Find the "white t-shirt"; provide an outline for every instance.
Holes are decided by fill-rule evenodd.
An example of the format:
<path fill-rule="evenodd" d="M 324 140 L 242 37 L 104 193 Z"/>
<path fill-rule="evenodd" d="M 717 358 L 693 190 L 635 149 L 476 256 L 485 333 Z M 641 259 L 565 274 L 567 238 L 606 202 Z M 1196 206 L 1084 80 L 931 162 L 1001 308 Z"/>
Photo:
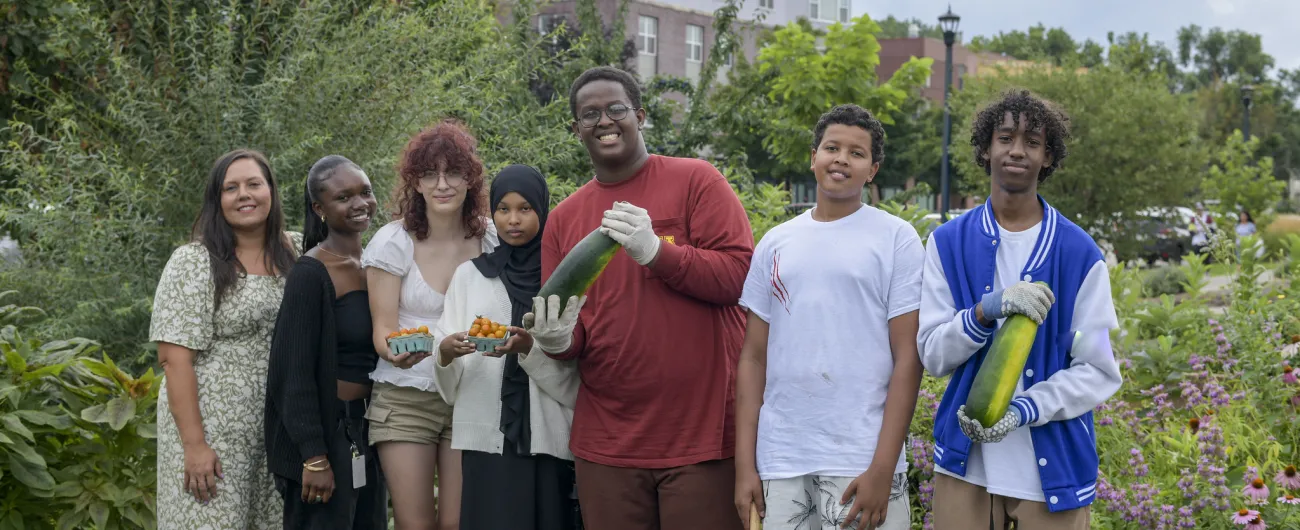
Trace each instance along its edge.
<path fill-rule="evenodd" d="M 831 222 L 815 221 L 810 210 L 770 230 L 756 246 L 740 303 L 769 324 L 766 382 L 757 435 L 756 462 L 760 477 L 765 480 L 811 475 L 855 477 L 866 471 L 872 461 L 882 425 L 884 404 L 893 367 L 888 320 L 919 308 L 924 249 L 916 230 L 908 222 L 865 204 L 855 213 Z M 904 473 L 908 465 L 901 450 L 895 470 Z"/>
<path fill-rule="evenodd" d="M 986 488 L 989 493 L 1017 499 L 1045 502 L 1029 426 L 1013 430 L 1000 442 L 988 444 L 972 444 L 967 460 L 966 475 L 962 480 Z M 1020 276 L 1027 264 L 1042 229 L 1041 222 L 1022 232 L 1011 232 L 998 225 L 999 237 L 994 285 L 994 292 L 1020 281 Z M 1113 316 L 1114 312 L 1105 264 L 1099 261 L 1089 272 L 1082 285 L 1075 303 L 1073 327 L 1078 328 L 1087 320 L 1078 315 Z M 1015 396 L 1024 393 L 1023 378 L 1018 378 Z M 934 471 L 951 476 L 957 476 L 937 466 Z M 927 257 L 938 262 L 937 250 L 931 250 L 935 255 Z M 999 326 L 1006 320 L 999 319 Z"/>

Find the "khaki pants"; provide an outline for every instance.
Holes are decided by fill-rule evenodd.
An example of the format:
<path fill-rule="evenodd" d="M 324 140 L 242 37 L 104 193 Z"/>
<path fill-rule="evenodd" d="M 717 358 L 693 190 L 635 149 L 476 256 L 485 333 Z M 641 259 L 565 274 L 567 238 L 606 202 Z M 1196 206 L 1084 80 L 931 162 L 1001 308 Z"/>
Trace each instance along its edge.
<path fill-rule="evenodd" d="M 1045 503 L 1022 500 L 990 494 L 983 488 L 944 474 L 936 473 L 933 503 L 935 530 L 1055 530 L 1090 530 L 1090 507 L 1086 506 L 1078 509 L 1054 513 L 1050 513 Z"/>

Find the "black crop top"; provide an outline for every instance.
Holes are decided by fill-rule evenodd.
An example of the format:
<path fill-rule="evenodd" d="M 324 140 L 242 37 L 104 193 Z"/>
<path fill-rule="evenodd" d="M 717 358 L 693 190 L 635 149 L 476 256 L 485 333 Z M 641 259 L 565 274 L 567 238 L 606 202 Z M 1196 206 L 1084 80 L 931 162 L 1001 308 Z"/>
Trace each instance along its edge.
<path fill-rule="evenodd" d="M 357 289 L 337 298 L 334 302 L 334 310 L 337 347 L 338 379 L 367 385 L 371 383 L 369 375 L 376 367 L 378 357 L 372 341 L 372 323 L 367 291 Z"/>

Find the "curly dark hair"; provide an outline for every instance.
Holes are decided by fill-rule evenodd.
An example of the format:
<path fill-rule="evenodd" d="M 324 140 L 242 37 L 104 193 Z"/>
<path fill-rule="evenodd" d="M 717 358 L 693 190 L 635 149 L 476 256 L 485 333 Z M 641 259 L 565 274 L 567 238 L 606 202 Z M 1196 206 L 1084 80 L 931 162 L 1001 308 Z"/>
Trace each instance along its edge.
<path fill-rule="evenodd" d="M 869 132 L 872 138 L 871 154 L 873 163 L 880 163 L 884 157 L 885 132 L 880 121 L 867 110 L 854 104 L 843 104 L 835 107 L 821 116 L 815 126 L 812 147 L 814 151 L 819 147 L 825 132 L 829 125 L 836 124 L 859 127 Z"/>
<path fill-rule="evenodd" d="M 486 187 L 483 164 L 476 152 L 477 141 L 461 120 L 448 118 L 429 128 L 422 130 L 410 139 L 400 157 L 397 169 L 400 183 L 393 189 L 394 219 L 402 219 L 406 230 L 414 235 L 417 240 L 424 240 L 428 235 L 425 198 L 418 192 L 417 184 L 422 176 L 430 172 L 445 171 L 463 174 L 467 183 L 467 193 L 462 209 L 462 216 L 467 239 L 481 237 L 486 233 L 486 225 L 484 219 L 487 215 Z"/>
<path fill-rule="evenodd" d="M 576 119 L 577 93 L 582 87 L 594 81 L 603 80 L 616 82 L 622 85 L 634 109 L 641 108 L 642 100 L 641 90 L 635 78 L 629 73 L 623 70 L 608 66 L 598 66 L 586 70 L 572 83 L 569 93 L 569 100 L 571 113 Z"/>
<path fill-rule="evenodd" d="M 1045 138 L 1047 153 L 1052 154 L 1052 163 L 1041 168 L 1038 178 L 1040 184 L 1062 166 L 1062 162 L 1069 154 L 1065 143 L 1070 137 L 1070 119 L 1067 113 L 1056 103 L 1038 96 L 1026 89 L 1015 88 L 1004 91 L 1000 98 L 979 110 L 973 121 L 970 142 L 974 149 L 974 155 L 977 163 L 990 175 L 989 150 L 994 132 L 1002 123 L 1006 114 L 1010 111 L 1014 125 L 1018 126 L 1022 117 L 1028 120 L 1026 130 L 1032 130 L 1041 127 Z"/>

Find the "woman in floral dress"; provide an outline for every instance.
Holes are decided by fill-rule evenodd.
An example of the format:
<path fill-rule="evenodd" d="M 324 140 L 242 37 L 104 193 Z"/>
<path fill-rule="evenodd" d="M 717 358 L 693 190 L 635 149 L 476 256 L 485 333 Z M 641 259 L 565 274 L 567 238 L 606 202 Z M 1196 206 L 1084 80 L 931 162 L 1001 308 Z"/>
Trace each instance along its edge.
<path fill-rule="evenodd" d="M 213 166 L 191 242 L 177 248 L 167 263 L 155 294 L 150 340 L 158 343 L 159 361 L 166 379 L 158 403 L 157 512 L 159 530 L 237 530 L 278 528 L 282 522 L 282 505 L 266 465 L 263 416 L 269 345 L 283 291 L 283 280 L 297 257 L 302 234 L 285 232 L 280 200 L 273 175 L 263 154 L 239 149 L 222 156 Z"/>

